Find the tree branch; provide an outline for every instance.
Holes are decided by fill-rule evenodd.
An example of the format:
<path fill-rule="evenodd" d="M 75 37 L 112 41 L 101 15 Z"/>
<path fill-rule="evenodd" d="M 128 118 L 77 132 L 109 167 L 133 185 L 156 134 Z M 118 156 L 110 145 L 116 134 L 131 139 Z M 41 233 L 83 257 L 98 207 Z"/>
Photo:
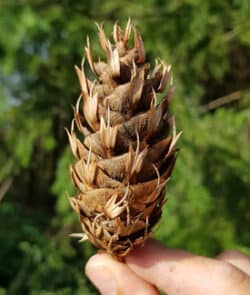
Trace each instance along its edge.
<path fill-rule="evenodd" d="M 14 178 L 10 177 L 6 179 L 1 183 L 0 188 L 0 202 L 2 201 L 5 195 L 9 190 L 12 184 L 13 180 L 13 179 Z"/>
<path fill-rule="evenodd" d="M 202 115 L 203 114 L 207 112 L 218 108 L 219 107 L 229 103 L 233 101 L 239 100 L 241 97 L 241 91 L 236 91 L 234 92 L 216 99 L 212 101 L 207 104 L 200 106 L 199 111 Z"/>

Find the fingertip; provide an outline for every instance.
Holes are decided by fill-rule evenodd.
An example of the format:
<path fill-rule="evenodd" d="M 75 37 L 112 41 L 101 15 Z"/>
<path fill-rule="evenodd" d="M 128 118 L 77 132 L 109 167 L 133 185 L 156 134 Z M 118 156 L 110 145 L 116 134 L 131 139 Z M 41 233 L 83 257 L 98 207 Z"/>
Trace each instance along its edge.
<path fill-rule="evenodd" d="M 108 265 L 109 264 L 109 260 L 107 256 L 109 255 L 103 253 L 99 253 L 90 257 L 85 266 L 85 272 L 88 276 L 88 274 L 93 272 L 93 270 L 100 266 L 104 265 Z"/>
<path fill-rule="evenodd" d="M 97 254 L 91 257 L 87 263 L 85 267 L 85 271 L 87 276 L 97 288 L 103 295 L 110 294 L 118 294 L 131 295 L 129 294 L 157 295 L 158 293 L 156 289 L 136 275 L 127 265 L 116 260 L 108 254 L 101 253 L 103 254 Z M 137 289 L 136 293 L 134 293 L 134 289 Z"/>
<path fill-rule="evenodd" d="M 116 281 L 112 272 L 112 268 L 110 260 L 107 254 L 96 254 L 89 259 L 85 267 L 85 272 L 87 276 L 100 292 L 101 294 L 106 295 L 111 294 L 116 294 L 117 286 L 117 285 Z"/>

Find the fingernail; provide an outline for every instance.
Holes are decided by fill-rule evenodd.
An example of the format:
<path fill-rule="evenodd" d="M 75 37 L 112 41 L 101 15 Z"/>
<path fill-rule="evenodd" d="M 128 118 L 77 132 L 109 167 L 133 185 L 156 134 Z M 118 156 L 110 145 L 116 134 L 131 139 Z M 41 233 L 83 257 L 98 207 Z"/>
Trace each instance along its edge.
<path fill-rule="evenodd" d="M 88 277 L 101 293 L 103 295 L 113 295 L 117 294 L 117 285 L 114 276 L 110 270 L 106 266 L 95 264 L 97 265 L 92 265 L 88 267 L 87 271 L 87 275 Z"/>

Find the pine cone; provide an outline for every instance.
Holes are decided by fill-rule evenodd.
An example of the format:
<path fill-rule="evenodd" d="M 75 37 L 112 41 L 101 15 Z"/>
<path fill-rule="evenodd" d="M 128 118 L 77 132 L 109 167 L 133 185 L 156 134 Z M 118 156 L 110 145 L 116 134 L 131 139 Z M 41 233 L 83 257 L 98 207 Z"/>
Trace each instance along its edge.
<path fill-rule="evenodd" d="M 84 60 L 81 69 L 75 67 L 81 89 L 81 94 L 74 109 L 74 118 L 72 122 L 71 132 L 67 131 L 72 151 L 78 162 L 70 167 L 72 180 L 78 192 L 76 197 L 70 199 L 70 203 L 79 216 L 84 234 L 77 234 L 84 240 L 89 240 L 97 247 L 118 258 L 125 256 L 135 247 L 143 244 L 160 218 L 164 201 L 165 185 L 171 174 L 176 160 L 177 152 L 175 146 L 180 134 L 176 134 L 174 120 L 169 114 L 169 105 L 174 91 L 170 77 L 170 66 L 157 60 L 154 69 L 150 72 L 150 64 L 146 62 L 145 57 L 144 45 L 139 31 L 131 25 L 130 19 L 124 31 L 115 23 L 113 33 L 114 45 L 107 39 L 102 26 L 97 25 L 99 33 L 100 44 L 106 55 L 106 62 L 99 59 L 96 63 L 93 59 L 89 39 L 85 50 L 90 68 L 96 77 L 96 81 L 90 81 L 86 76 L 84 70 Z M 167 95 L 162 98 L 161 102 L 157 103 L 156 93 L 162 92 L 166 87 L 169 83 Z M 128 46 L 132 27 L 133 31 L 133 48 Z M 80 140 L 74 130 L 74 124 L 79 130 Z"/>

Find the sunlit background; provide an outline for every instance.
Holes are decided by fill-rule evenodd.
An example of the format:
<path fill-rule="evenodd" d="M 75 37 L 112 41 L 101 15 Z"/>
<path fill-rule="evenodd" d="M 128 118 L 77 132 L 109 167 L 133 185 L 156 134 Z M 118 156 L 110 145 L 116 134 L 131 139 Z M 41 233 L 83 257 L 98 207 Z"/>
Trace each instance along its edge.
<path fill-rule="evenodd" d="M 0 5 L 0 294 L 26 295 L 79 294 L 98 294 L 83 275 L 84 264 L 95 251 L 90 244 L 80 244 L 75 240 L 68 237 L 69 233 L 80 231 L 80 225 L 67 200 L 67 194 L 73 193 L 68 167 L 72 159 L 64 128 L 69 126 L 72 115 L 72 107 L 79 94 L 79 86 L 73 68 L 74 64 L 80 64 L 87 35 L 89 35 L 96 57 L 100 54 L 95 22 L 103 22 L 107 32 L 111 33 L 112 24 L 117 20 L 123 27 L 129 16 L 142 33 L 149 61 L 154 62 L 155 57 L 160 57 L 172 65 L 176 92 L 171 111 L 176 115 L 177 129 L 184 131 L 179 144 L 180 152 L 174 172 L 167 189 L 168 202 L 165 207 L 162 221 L 155 235 L 168 246 L 181 248 L 211 257 L 228 248 L 236 248 L 250 255 L 250 156 L 249 152 L 250 134 L 250 11 L 248 0 L 141 0 L 135 1 L 115 0 L 97 1 L 1 0 Z"/>

